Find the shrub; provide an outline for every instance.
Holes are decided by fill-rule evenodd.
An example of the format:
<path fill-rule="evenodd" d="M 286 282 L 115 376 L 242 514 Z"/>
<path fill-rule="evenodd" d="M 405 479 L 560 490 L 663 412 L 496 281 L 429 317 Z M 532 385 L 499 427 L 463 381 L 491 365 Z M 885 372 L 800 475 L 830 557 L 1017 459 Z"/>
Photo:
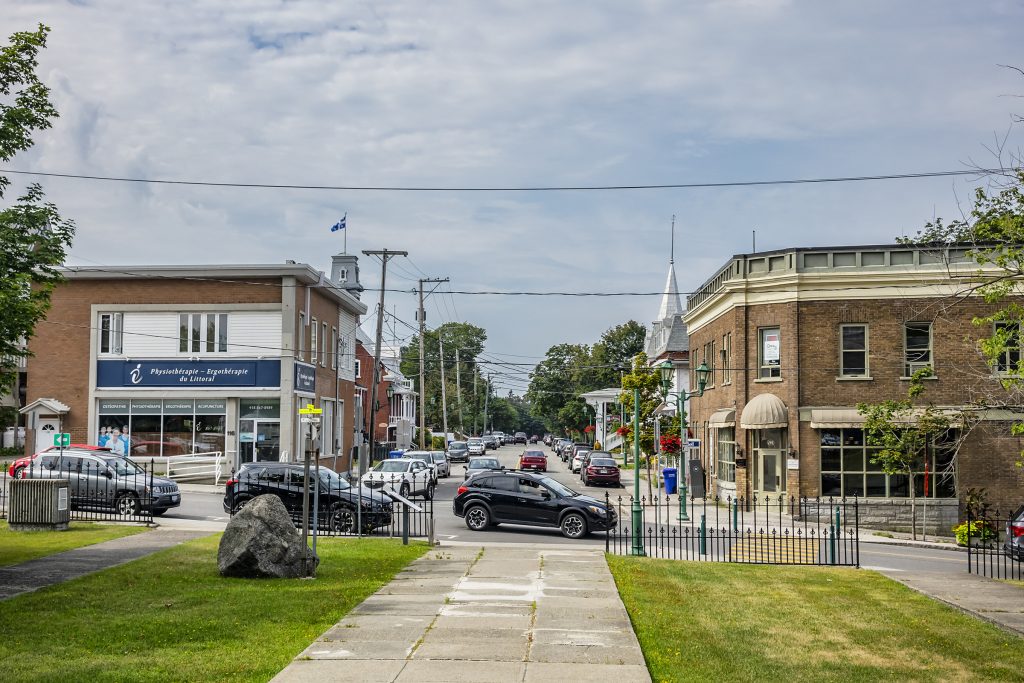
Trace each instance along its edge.
<path fill-rule="evenodd" d="M 972 521 L 970 524 L 970 539 L 976 539 L 982 543 L 998 539 L 998 534 L 988 525 L 982 521 Z M 968 541 L 968 523 L 964 522 L 956 526 L 952 527 L 958 545 L 962 546 L 966 546 Z"/>
<path fill-rule="evenodd" d="M 431 436 L 430 446 L 431 450 L 446 450 L 445 436 Z"/>

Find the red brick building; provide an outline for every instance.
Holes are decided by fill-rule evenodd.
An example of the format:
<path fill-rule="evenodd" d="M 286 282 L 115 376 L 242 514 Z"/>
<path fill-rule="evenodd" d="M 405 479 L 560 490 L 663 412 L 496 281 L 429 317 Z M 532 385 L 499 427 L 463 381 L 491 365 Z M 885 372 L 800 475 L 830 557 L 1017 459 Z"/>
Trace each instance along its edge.
<path fill-rule="evenodd" d="M 927 365 L 934 370 L 923 399 L 953 414 L 980 399 L 1005 400 L 995 370 L 988 367 L 973 341 L 992 333 L 971 323 L 996 309 L 976 296 L 964 296 L 955 277 L 978 270 L 962 248 L 936 252 L 893 245 L 829 248 L 803 248 L 734 256 L 688 299 L 686 318 L 694 367 L 703 361 L 714 370 L 703 397 L 691 398 L 691 425 L 699 438 L 709 491 L 724 496 L 843 496 L 902 502 L 909 497 L 907 477 L 882 473 L 864 440 L 863 421 L 855 405 L 906 397 L 911 373 Z M 927 490 L 934 517 L 928 526 L 948 533 L 965 491 L 985 487 L 992 503 L 1004 510 L 1023 502 L 1024 472 L 1012 465 L 1022 448 L 1021 438 L 1010 436 L 1010 413 L 992 408 L 976 412 L 950 438 L 959 437 L 959 449 L 938 443 L 930 458 Z M 924 496 L 925 473 L 915 475 L 916 496 Z M 871 520 L 899 528 L 903 519 Z"/>

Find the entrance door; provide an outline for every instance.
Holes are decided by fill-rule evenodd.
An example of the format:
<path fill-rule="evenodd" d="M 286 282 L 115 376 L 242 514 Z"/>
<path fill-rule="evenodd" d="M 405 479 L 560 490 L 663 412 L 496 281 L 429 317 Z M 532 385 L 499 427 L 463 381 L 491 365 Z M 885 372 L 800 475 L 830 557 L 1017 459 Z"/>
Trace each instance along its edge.
<path fill-rule="evenodd" d="M 280 460 L 280 423 L 277 419 L 272 421 L 266 420 L 242 419 L 239 423 L 239 463 L 266 461 L 276 462 Z"/>
<path fill-rule="evenodd" d="M 38 420 L 35 439 L 35 452 L 39 452 L 54 445 L 54 437 L 59 427 L 59 421 L 55 418 L 52 419 L 42 418 Z"/>
<path fill-rule="evenodd" d="M 784 429 L 763 429 L 755 432 L 754 439 L 755 443 L 754 462 L 754 491 L 764 494 L 777 494 L 784 493 L 786 489 L 785 454 L 785 444 L 786 434 Z"/>

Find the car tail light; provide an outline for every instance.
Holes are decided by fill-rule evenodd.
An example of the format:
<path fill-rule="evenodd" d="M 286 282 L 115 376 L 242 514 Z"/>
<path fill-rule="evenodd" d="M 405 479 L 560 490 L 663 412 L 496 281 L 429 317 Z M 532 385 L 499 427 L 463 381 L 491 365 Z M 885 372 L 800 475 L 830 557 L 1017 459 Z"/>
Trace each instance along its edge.
<path fill-rule="evenodd" d="M 596 473 L 599 469 L 593 466 L 588 466 L 587 468 L 587 472 L 590 473 Z"/>
<path fill-rule="evenodd" d="M 239 482 L 237 478 L 232 478 L 228 480 L 227 479 L 225 486 L 227 487 L 231 487 Z"/>
<path fill-rule="evenodd" d="M 1011 524 L 1010 529 L 1012 536 L 1016 538 L 1024 537 L 1024 522 L 1020 522 Z"/>
<path fill-rule="evenodd" d="M 457 495 L 461 495 L 467 492 L 468 491 L 468 487 L 463 485 L 464 486 L 460 486 L 457 490 Z"/>

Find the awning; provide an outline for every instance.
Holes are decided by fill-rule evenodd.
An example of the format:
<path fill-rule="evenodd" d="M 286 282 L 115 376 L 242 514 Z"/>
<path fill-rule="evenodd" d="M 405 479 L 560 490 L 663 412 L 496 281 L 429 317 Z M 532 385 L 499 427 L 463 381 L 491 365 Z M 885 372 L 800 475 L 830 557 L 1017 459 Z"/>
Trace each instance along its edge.
<path fill-rule="evenodd" d="M 33 413 L 53 415 L 63 415 L 69 413 L 71 408 L 57 399 L 49 398 L 41 398 L 34 401 L 20 410 L 20 413 L 25 414 Z"/>
<path fill-rule="evenodd" d="M 718 409 L 710 418 L 707 424 L 711 427 L 735 427 L 735 408 Z"/>
<path fill-rule="evenodd" d="M 854 408 L 841 408 L 837 409 L 811 409 L 810 424 L 812 429 L 849 428 L 859 428 L 863 426 L 865 418 Z"/>
<path fill-rule="evenodd" d="M 743 409 L 740 422 L 743 429 L 758 429 L 779 428 L 788 426 L 788 410 L 784 402 L 773 394 L 765 393 L 755 397 L 746 404 Z"/>

